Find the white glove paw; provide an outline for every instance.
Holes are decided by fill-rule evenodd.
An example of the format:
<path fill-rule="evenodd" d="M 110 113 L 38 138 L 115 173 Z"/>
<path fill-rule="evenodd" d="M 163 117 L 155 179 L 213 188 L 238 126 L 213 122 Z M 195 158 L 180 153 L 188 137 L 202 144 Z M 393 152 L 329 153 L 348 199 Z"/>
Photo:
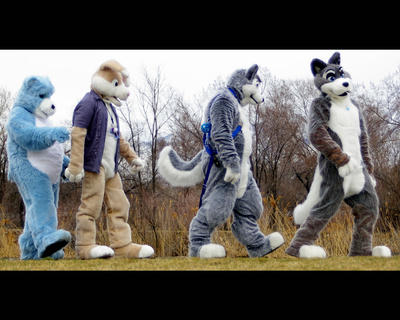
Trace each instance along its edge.
<path fill-rule="evenodd" d="M 233 184 L 235 184 L 240 178 L 240 172 L 238 173 L 233 172 L 231 168 L 229 166 L 226 170 L 226 175 L 225 173 L 224 180 L 225 182 L 229 182 Z"/>
<path fill-rule="evenodd" d="M 362 171 L 362 169 L 361 165 L 357 164 L 351 157 L 350 160 L 348 163 L 343 166 L 339 167 L 338 171 L 340 176 L 343 178 L 353 172 L 358 171 Z"/>
<path fill-rule="evenodd" d="M 71 182 L 79 183 L 83 178 L 84 176 L 84 172 L 83 168 L 82 170 L 79 174 L 75 175 L 74 175 L 70 172 L 69 167 L 65 169 L 65 173 L 64 174 L 67 179 Z"/>
<path fill-rule="evenodd" d="M 145 166 L 145 161 L 140 158 L 136 158 L 135 161 L 134 159 L 130 165 L 130 172 L 132 173 L 136 173 L 142 170 Z"/>

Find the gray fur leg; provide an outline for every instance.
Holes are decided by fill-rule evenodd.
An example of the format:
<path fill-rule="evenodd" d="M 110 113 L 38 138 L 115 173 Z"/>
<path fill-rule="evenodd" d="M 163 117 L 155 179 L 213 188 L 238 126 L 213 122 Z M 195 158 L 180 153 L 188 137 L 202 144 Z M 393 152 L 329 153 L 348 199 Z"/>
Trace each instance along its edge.
<path fill-rule="evenodd" d="M 345 200 L 346 203 L 352 207 L 352 213 L 354 216 L 354 220 L 352 240 L 350 247 L 349 256 L 356 256 L 360 255 L 364 256 L 368 256 L 372 255 L 372 237 L 375 224 L 378 218 L 379 210 L 379 201 L 375 191 L 371 184 L 369 179 L 365 179 L 367 180 L 364 190 L 360 193 Z"/>
<path fill-rule="evenodd" d="M 193 219 L 190 224 L 189 231 L 189 256 L 194 257 L 198 257 L 200 248 L 205 245 L 210 244 L 211 235 L 215 228 L 225 222 L 232 213 L 235 202 L 237 188 L 230 183 L 223 183 L 207 190 L 204 196 L 202 205 Z"/>
<path fill-rule="evenodd" d="M 283 237 L 278 233 L 266 236 L 261 232 L 257 222 L 263 211 L 262 199 L 258 188 L 251 174 L 249 174 L 249 183 L 247 189 L 242 198 L 236 200 L 235 206 L 233 210 L 233 214 L 234 220 L 232 224 L 232 232 L 239 242 L 245 246 L 250 257 L 261 257 L 266 255 L 276 249 L 283 244 Z"/>
<path fill-rule="evenodd" d="M 312 245 L 318 237 L 321 230 L 325 227 L 329 220 L 324 218 L 323 219 L 319 219 L 315 217 L 310 215 L 301 226 L 297 231 L 289 246 L 285 252 L 290 255 L 297 257 L 299 257 L 299 252 L 300 248 L 304 245 Z"/>
<path fill-rule="evenodd" d="M 335 214 L 339 208 L 344 198 L 344 192 L 342 186 L 343 179 L 337 174 L 337 169 L 331 164 L 324 165 L 320 164 L 321 175 L 326 177 L 329 176 L 329 180 L 321 181 L 320 198 L 317 204 L 313 206 L 309 215 L 297 231 L 290 245 L 285 252 L 290 255 L 297 257 L 299 257 L 299 251 L 302 245 L 306 245 L 308 246 L 312 245 L 328 222 Z"/>

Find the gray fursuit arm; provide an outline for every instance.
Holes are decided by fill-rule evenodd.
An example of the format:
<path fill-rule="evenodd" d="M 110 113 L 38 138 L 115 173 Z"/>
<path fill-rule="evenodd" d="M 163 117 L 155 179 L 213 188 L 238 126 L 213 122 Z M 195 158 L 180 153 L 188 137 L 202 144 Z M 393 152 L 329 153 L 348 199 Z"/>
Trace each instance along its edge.
<path fill-rule="evenodd" d="M 222 163 L 225 168 L 230 167 L 233 172 L 240 172 L 240 159 L 233 140 L 232 135 L 235 117 L 238 117 L 238 112 L 235 112 L 235 106 L 232 101 L 223 97 L 218 97 L 214 102 L 210 108 L 210 119 L 212 127 L 211 130 L 211 136 L 218 152 L 218 155 Z"/>

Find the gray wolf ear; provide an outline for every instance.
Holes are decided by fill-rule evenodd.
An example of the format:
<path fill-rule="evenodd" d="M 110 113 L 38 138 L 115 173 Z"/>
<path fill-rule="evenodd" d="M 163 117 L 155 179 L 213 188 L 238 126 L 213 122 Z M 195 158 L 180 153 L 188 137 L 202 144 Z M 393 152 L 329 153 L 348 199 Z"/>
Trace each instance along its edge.
<path fill-rule="evenodd" d="M 252 81 L 255 77 L 257 73 L 258 69 L 258 65 L 256 64 L 253 65 L 247 70 L 246 75 L 245 75 L 248 80 Z"/>
<path fill-rule="evenodd" d="M 316 58 L 317 59 L 313 59 L 311 63 L 311 69 L 313 76 L 314 76 L 327 66 L 327 64 L 321 60 Z"/>
<path fill-rule="evenodd" d="M 340 65 L 340 54 L 339 52 L 335 52 L 329 60 L 328 62 L 329 64 L 333 64 Z"/>

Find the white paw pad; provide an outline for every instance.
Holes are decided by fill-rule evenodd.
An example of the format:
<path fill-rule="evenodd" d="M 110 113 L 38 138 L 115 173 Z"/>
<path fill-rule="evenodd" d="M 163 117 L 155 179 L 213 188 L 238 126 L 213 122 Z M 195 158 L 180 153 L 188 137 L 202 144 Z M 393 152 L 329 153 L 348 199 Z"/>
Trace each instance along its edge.
<path fill-rule="evenodd" d="M 222 258 L 226 255 L 224 247 L 220 245 L 211 243 L 211 244 L 204 245 L 200 248 L 199 253 L 199 257 L 202 258 Z"/>
<path fill-rule="evenodd" d="M 93 248 L 92 248 L 89 253 L 90 258 L 94 259 L 103 258 L 108 258 L 114 256 L 114 251 L 110 247 L 104 246 L 97 246 Z"/>
<path fill-rule="evenodd" d="M 322 247 L 313 245 L 302 245 L 299 251 L 299 257 L 302 258 L 326 258 L 326 253 L 324 249 Z"/>
<path fill-rule="evenodd" d="M 154 250 L 151 246 L 147 245 L 142 245 L 138 255 L 139 258 L 147 258 L 153 255 L 154 254 Z"/>
<path fill-rule="evenodd" d="M 381 257 L 391 257 L 391 251 L 388 247 L 384 246 L 377 246 L 372 249 L 372 256 Z"/>

